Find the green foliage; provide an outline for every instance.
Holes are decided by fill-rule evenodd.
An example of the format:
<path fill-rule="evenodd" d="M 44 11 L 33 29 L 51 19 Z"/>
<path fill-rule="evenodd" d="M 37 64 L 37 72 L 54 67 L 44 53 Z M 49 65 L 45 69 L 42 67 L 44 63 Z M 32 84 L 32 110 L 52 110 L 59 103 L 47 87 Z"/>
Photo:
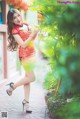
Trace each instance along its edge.
<path fill-rule="evenodd" d="M 36 0 L 34 3 L 36 9 L 43 14 L 43 18 L 41 21 L 41 31 L 44 35 L 45 36 L 41 38 L 43 39 L 42 41 L 44 42 L 42 47 L 41 48 L 42 51 L 47 58 L 48 56 L 48 61 L 51 68 L 52 76 L 53 78 L 50 79 L 50 83 L 52 79 L 53 84 L 53 88 L 54 88 L 54 84 L 53 80 L 54 78 L 57 80 L 61 80 L 59 91 L 61 94 L 66 93 L 71 91 L 74 92 L 80 89 L 77 88 L 76 90 L 77 85 L 80 85 L 80 82 L 77 83 L 77 79 L 79 82 L 79 72 L 80 74 L 79 63 L 80 65 L 79 58 L 80 56 L 78 51 L 80 50 L 78 49 L 77 49 L 80 45 L 80 33 L 79 35 L 80 27 L 80 5 L 75 5 L 71 4 L 66 5 L 60 4 L 57 3 L 56 0 L 52 1 L 54 0 L 42 0 L 40 1 Z M 44 84 L 48 85 L 49 82 L 49 79 L 48 77 L 46 81 L 44 82 L 48 82 Z M 47 30 L 47 37 L 45 34 Z"/>
<path fill-rule="evenodd" d="M 56 97 L 55 98 L 54 93 L 50 93 L 52 94 L 48 94 L 47 98 L 48 97 L 47 103 L 49 111 L 49 115 L 51 119 L 56 118 L 57 119 L 57 116 L 58 114 L 55 113 L 58 112 L 59 108 L 60 108 L 68 102 L 66 100 L 63 96 L 63 98 L 60 96 Z M 58 118 L 59 119 L 59 116 Z"/>
<path fill-rule="evenodd" d="M 69 35 L 75 38 L 75 40 L 80 40 L 80 34 L 79 33 L 80 29 L 79 25 L 80 27 L 80 5 L 67 5 L 67 7 L 62 13 L 60 18 L 60 22 L 58 22 L 59 28 L 59 30 L 60 28 L 59 33 L 63 35 L 66 34 L 68 34 L 69 37 Z"/>
<path fill-rule="evenodd" d="M 77 49 L 73 48 L 62 48 L 60 49 L 58 54 L 59 54 L 57 58 L 56 57 L 57 63 L 57 65 L 56 63 L 55 69 L 53 73 L 54 73 L 55 78 L 57 77 L 61 77 L 62 81 L 61 82 L 60 91 L 58 91 L 62 93 L 62 94 L 66 92 L 66 91 L 70 91 L 70 92 L 78 94 L 80 91 L 80 57 L 79 50 L 80 50 L 78 47 Z"/>
<path fill-rule="evenodd" d="M 36 6 L 35 9 L 42 13 L 43 17 L 40 24 L 41 32 L 44 33 L 44 37 L 42 37 L 43 47 L 41 47 L 41 49 L 44 54 L 48 59 L 48 62 L 51 69 L 51 72 L 46 76 L 45 81 L 45 86 L 46 86 L 48 90 L 52 88 L 53 89 L 58 90 L 58 94 L 56 97 L 53 93 L 53 97 L 52 94 L 49 99 L 50 99 L 49 104 L 50 105 L 49 109 L 51 113 L 52 113 L 56 112 L 56 116 L 57 114 L 61 119 L 65 118 L 66 119 L 79 119 L 80 117 L 80 105 L 79 100 L 76 101 L 74 100 L 70 103 L 65 102 L 65 99 L 59 97 L 59 95 L 65 97 L 69 97 L 67 96 L 71 95 L 71 97 L 78 96 L 80 96 L 80 52 L 79 54 L 80 48 L 80 5 L 76 4 L 68 4 L 66 5 L 62 4 L 58 4 L 56 0 L 35 0 L 34 5 Z M 47 32 L 47 36 L 46 37 L 45 32 Z M 78 106 L 78 110 L 77 108 Z"/>
<path fill-rule="evenodd" d="M 58 97 L 54 97 L 54 95 L 49 95 L 48 98 L 47 104 L 48 102 L 49 115 L 51 118 L 52 119 L 54 118 L 59 119 L 65 118 L 66 119 L 79 119 L 80 117 L 80 98 L 74 98 L 76 97 L 68 99 L 67 99 L 63 97 L 59 96 Z"/>
<path fill-rule="evenodd" d="M 45 78 L 44 84 L 46 89 L 48 89 L 48 90 L 53 88 L 54 87 L 55 88 L 57 82 L 56 81 L 54 78 L 52 73 L 50 72 L 49 71 Z"/>
<path fill-rule="evenodd" d="M 59 117 L 59 119 L 62 119 L 64 117 L 66 119 L 79 119 L 80 117 L 80 100 L 78 99 L 74 99 L 70 102 L 68 102 L 57 110 L 57 114 Z"/>

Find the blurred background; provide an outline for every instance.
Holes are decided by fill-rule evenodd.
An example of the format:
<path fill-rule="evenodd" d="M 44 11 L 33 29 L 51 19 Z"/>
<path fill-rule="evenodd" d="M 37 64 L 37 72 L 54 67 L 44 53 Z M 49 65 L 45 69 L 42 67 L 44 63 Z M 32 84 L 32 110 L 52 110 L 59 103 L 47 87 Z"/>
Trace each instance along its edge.
<path fill-rule="evenodd" d="M 77 3 L 71 4 L 62 4 L 60 3 L 56 0 L 28 0 L 13 0 L 15 1 L 9 0 L 0 0 L 0 52 L 0 81 L 13 77 L 13 75 L 18 75 L 21 73 L 21 69 L 19 63 L 18 57 L 17 55 L 17 51 L 13 53 L 7 50 L 7 24 L 6 26 L 7 21 L 6 19 L 7 11 L 11 8 L 16 8 L 20 10 L 23 17 L 24 21 L 26 21 L 33 27 L 38 24 L 40 25 L 40 33 L 38 39 L 38 44 L 37 46 L 41 54 L 42 58 L 46 60 L 48 64 L 49 69 L 47 75 L 45 76 L 44 83 L 44 87 L 47 91 L 48 92 L 45 98 L 48 106 L 49 111 L 49 115 L 51 119 L 55 118 L 56 119 L 80 119 L 80 0 L 77 1 Z"/>

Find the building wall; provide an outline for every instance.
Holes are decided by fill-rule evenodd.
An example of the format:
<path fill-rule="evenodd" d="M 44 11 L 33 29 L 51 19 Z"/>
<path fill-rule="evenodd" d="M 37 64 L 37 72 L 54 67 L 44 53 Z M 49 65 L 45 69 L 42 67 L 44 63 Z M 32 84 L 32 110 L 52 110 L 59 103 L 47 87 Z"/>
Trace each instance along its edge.
<path fill-rule="evenodd" d="M 0 50 L 1 48 L 0 53 L 0 79 L 3 79 L 4 74 L 4 70 L 3 69 L 4 65 L 3 60 L 4 62 L 3 57 L 3 33 L 0 33 Z"/>
<path fill-rule="evenodd" d="M 7 9 L 6 0 L 0 0 L 0 50 L 1 48 L 0 55 L 0 66 L 1 64 L 0 71 L 0 80 L 5 79 L 3 78 L 7 78 L 7 63 L 6 65 L 7 61 L 7 51 L 6 42 L 7 32 L 6 19 L 6 11 Z"/>
<path fill-rule="evenodd" d="M 18 75 L 20 71 L 17 64 L 18 60 L 17 56 L 17 52 L 13 52 L 13 53 L 7 50 L 7 37 L 8 39 L 7 30 L 7 23 L 6 25 L 7 21 L 7 14 L 9 7 L 7 6 L 9 6 L 6 1 L 7 0 L 0 0 L 0 4 L 1 2 L 0 7 L 0 81 L 3 81 L 1 80 L 7 79 L 18 73 Z"/>

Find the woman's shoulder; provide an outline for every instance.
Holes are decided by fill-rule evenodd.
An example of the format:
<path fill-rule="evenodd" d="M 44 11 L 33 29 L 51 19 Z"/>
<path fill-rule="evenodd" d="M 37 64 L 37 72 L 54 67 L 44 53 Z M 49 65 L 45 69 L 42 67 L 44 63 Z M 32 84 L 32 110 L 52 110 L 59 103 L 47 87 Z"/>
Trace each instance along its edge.
<path fill-rule="evenodd" d="M 19 26 L 15 26 L 12 30 L 12 34 L 18 34 L 19 30 Z"/>

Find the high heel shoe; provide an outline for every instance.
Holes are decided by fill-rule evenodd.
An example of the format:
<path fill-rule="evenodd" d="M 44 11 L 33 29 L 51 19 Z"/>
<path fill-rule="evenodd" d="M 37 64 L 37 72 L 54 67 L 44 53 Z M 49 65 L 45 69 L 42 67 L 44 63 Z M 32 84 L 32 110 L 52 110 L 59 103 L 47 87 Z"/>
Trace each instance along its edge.
<path fill-rule="evenodd" d="M 30 110 L 29 103 L 29 102 L 24 99 L 22 102 L 23 106 L 23 111 L 27 113 L 32 113 L 32 110 Z"/>
<path fill-rule="evenodd" d="M 10 97 L 12 94 L 13 89 L 14 91 L 14 86 L 13 88 L 14 83 L 12 82 L 8 84 L 6 84 L 10 86 L 9 89 L 6 90 L 7 93 Z"/>

